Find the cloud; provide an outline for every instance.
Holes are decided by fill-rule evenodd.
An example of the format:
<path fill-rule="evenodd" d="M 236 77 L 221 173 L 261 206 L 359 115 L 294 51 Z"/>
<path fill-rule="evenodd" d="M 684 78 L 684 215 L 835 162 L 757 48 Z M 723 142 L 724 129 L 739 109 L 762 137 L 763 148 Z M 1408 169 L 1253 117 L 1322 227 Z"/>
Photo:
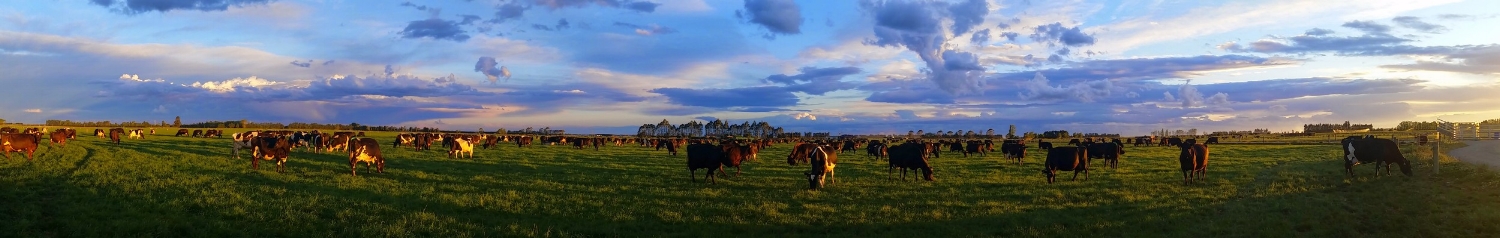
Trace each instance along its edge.
<path fill-rule="evenodd" d="M 42 113 L 42 109 L 36 108 L 32 108 L 34 109 L 25 109 L 24 112 L 31 113 Z"/>
<path fill-rule="evenodd" d="M 1101 79 L 1124 80 L 1141 80 L 1152 79 L 1185 78 L 1192 77 L 1201 72 L 1221 70 L 1274 67 L 1293 65 L 1300 63 L 1294 60 L 1240 55 L 1201 55 L 1203 56 L 1146 58 L 1107 60 L 1095 60 L 1069 63 L 1067 67 L 997 74 L 994 78 L 1005 80 L 1013 80 L 1032 79 L 1037 72 L 1046 75 L 1052 81 L 1058 81 L 1069 84 L 1079 82 Z"/>
<path fill-rule="evenodd" d="M 1061 23 L 1054 23 L 1035 27 L 1035 32 L 1030 36 L 1034 41 L 1043 42 L 1050 44 L 1060 44 L 1066 46 L 1086 46 L 1096 44 L 1096 38 L 1088 34 L 1082 33 L 1079 27 L 1068 28 L 1061 25 Z"/>
<path fill-rule="evenodd" d="M 968 0 L 955 5 L 949 6 L 948 12 L 952 13 L 952 19 L 953 23 L 952 30 L 954 35 L 960 35 L 968 32 L 976 26 L 984 22 L 984 16 L 988 14 L 990 10 L 989 2 L 982 0 Z"/>
<path fill-rule="evenodd" d="M 786 86 L 786 89 L 795 92 L 801 92 L 813 95 L 821 95 L 832 91 L 852 89 L 856 87 L 856 84 L 841 81 L 841 79 L 849 75 L 857 74 L 862 72 L 861 68 L 853 67 L 819 68 L 813 67 L 805 67 L 798 70 L 802 73 L 801 74 L 791 75 L 779 74 L 766 77 L 762 80 L 769 83 L 778 83 Z"/>
<path fill-rule="evenodd" d="M 655 11 L 657 7 L 661 5 L 661 4 L 650 2 L 630 2 L 623 5 L 623 9 L 624 8 L 640 12 L 650 13 Z"/>
<path fill-rule="evenodd" d="M 1100 80 L 1076 83 L 1069 86 L 1052 86 L 1047 78 L 1038 72 L 1032 80 L 1028 81 L 1021 86 L 1026 90 L 1018 95 L 1021 99 L 1028 100 L 1047 101 L 1074 100 L 1082 102 L 1093 102 L 1097 99 L 1109 96 L 1114 87 L 1110 81 L 1106 80 Z"/>
<path fill-rule="evenodd" d="M 510 73 L 507 69 L 495 68 L 498 66 L 498 62 L 492 57 L 485 56 L 479 58 L 475 65 L 474 71 L 480 72 L 486 76 L 489 81 L 493 82 L 498 80 L 498 78 L 503 77 L 509 79 Z"/>
<path fill-rule="evenodd" d="M 408 24 L 400 33 L 403 38 L 413 39 L 426 37 L 438 40 L 450 40 L 458 42 L 466 41 L 471 37 L 460 28 L 457 22 L 433 18 L 432 19 L 413 21 Z"/>
<path fill-rule="evenodd" d="M 114 11 L 132 15 L 155 11 L 160 12 L 168 12 L 174 10 L 205 11 L 223 11 L 227 10 L 231 7 L 241 7 L 249 5 L 264 5 L 274 0 L 90 0 L 91 3 L 108 8 Z"/>
<path fill-rule="evenodd" d="M 797 3 L 791 0 L 745 0 L 744 9 L 744 14 L 748 16 L 750 23 L 761 25 L 774 34 L 792 35 L 801 33 L 800 27 L 804 21 L 800 8 Z"/>
<path fill-rule="evenodd" d="M 614 22 L 614 25 L 633 29 L 636 34 L 644 36 L 649 36 L 654 35 L 675 33 L 678 32 L 674 29 L 653 24 L 649 26 L 646 26 L 628 23 L 620 22 Z"/>
<path fill-rule="evenodd" d="M 1001 33 L 1001 36 L 1005 37 L 1008 41 L 1010 41 L 1014 42 L 1020 35 L 1019 33 L 1013 32 L 1005 32 Z"/>
<path fill-rule="evenodd" d="M 294 61 L 291 62 L 292 65 L 304 68 L 307 68 L 311 66 L 312 62 L 310 59 L 308 62 L 304 62 Z"/>
<path fill-rule="evenodd" d="M 1336 33 L 1332 30 L 1320 28 L 1313 28 L 1308 30 L 1304 33 L 1304 35 L 1313 36 L 1322 36 L 1331 34 Z"/>
<path fill-rule="evenodd" d="M 1411 64 L 1384 65 L 1380 66 L 1381 68 L 1405 70 L 1439 71 L 1478 74 L 1489 74 L 1491 75 L 1500 74 L 1500 45 L 1486 45 L 1484 46 L 1476 46 L 1464 47 L 1460 50 L 1437 56 L 1437 59 L 1425 60 L 1419 60 L 1415 63 Z"/>
<path fill-rule="evenodd" d="M 1415 40 L 1384 34 L 1367 34 L 1360 36 L 1304 35 L 1275 39 L 1266 39 L 1253 42 L 1247 45 L 1242 45 L 1232 42 L 1220 45 L 1220 49 L 1233 52 L 1282 53 L 1291 53 L 1296 54 L 1329 52 L 1341 55 L 1356 56 L 1424 55 L 1440 55 L 1474 51 L 1493 46 L 1489 45 L 1428 46 L 1415 46 L 1407 44 Z"/>
<path fill-rule="evenodd" d="M 1387 25 L 1380 24 L 1372 21 L 1356 21 L 1358 20 L 1344 23 L 1341 26 L 1358 30 L 1374 35 L 1385 35 L 1389 33 L 1391 29 L 1391 27 Z"/>
<path fill-rule="evenodd" d="M 984 68 L 978 66 L 978 59 L 974 54 L 945 48 L 944 44 L 950 36 L 964 34 L 974 25 L 982 23 L 983 18 L 975 18 L 972 12 L 966 11 L 956 12 L 945 2 L 899 1 L 870 3 L 867 7 L 873 11 L 876 23 L 874 30 L 875 39 L 867 40 L 866 44 L 888 47 L 903 47 L 915 53 L 927 64 L 927 79 L 938 85 L 941 90 L 951 94 L 981 94 L 979 79 L 984 73 Z M 944 22 L 954 22 L 951 26 L 945 26 Z"/>
<path fill-rule="evenodd" d="M 1412 16 L 1401 16 L 1391 19 L 1398 24 L 1397 25 L 1427 33 L 1436 34 L 1446 33 L 1449 29 L 1443 26 L 1424 22 L 1419 18 Z"/>
<path fill-rule="evenodd" d="M 972 43 L 981 45 L 985 44 L 989 41 L 991 36 L 990 33 L 990 29 L 982 29 L 984 30 L 977 31 L 973 33 L 970 40 Z"/>
<path fill-rule="evenodd" d="M 461 21 L 457 24 L 460 25 L 471 25 L 475 22 L 482 20 L 482 18 L 476 15 L 470 15 L 464 14 L 466 15 L 458 15 L 461 17 Z"/>
<path fill-rule="evenodd" d="M 497 6 L 494 16 L 489 22 L 494 23 L 503 23 L 509 20 L 517 19 L 521 18 L 528 9 L 530 9 L 530 5 L 526 5 L 517 1 L 514 1 Z"/>
<path fill-rule="evenodd" d="M 781 87 L 773 86 L 760 86 L 758 87 L 720 89 L 711 88 L 703 89 L 677 88 L 657 88 L 650 91 L 667 97 L 669 103 L 686 106 L 693 106 L 725 109 L 746 108 L 788 107 L 797 105 L 799 100 L 795 95 Z"/>

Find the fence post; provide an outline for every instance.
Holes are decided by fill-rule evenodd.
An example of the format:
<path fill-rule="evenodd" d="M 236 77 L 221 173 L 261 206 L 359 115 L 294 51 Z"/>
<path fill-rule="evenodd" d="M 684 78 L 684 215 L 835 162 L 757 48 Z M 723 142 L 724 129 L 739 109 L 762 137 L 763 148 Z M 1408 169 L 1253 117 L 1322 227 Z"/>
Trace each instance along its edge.
<path fill-rule="evenodd" d="M 1439 174 L 1440 169 L 1439 168 L 1440 162 L 1439 157 L 1440 159 L 1440 152 L 1441 138 L 1443 137 L 1440 132 L 1437 136 L 1437 140 L 1432 144 L 1432 162 L 1433 174 L 1435 175 Z"/>

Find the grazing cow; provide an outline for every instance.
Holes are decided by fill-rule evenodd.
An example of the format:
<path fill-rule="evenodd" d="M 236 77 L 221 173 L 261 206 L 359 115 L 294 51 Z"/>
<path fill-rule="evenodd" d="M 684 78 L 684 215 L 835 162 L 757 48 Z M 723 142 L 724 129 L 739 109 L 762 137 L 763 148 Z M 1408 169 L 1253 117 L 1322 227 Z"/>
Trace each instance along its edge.
<path fill-rule="evenodd" d="M 1039 149 L 1048 150 L 1049 150 L 1055 147 L 1053 145 L 1051 142 L 1040 142 L 1038 143 Z"/>
<path fill-rule="evenodd" d="M 716 181 L 714 177 L 715 171 L 720 170 L 722 165 L 722 160 L 724 151 L 717 147 L 711 144 L 692 144 L 687 146 L 687 163 L 692 181 L 696 183 L 696 175 L 695 173 L 697 169 L 707 169 L 706 178 L 708 182 L 716 184 Z"/>
<path fill-rule="evenodd" d="M 258 137 L 258 132 L 245 132 L 243 133 L 236 133 L 232 134 L 232 153 L 235 158 L 239 159 L 240 157 L 238 153 L 241 149 L 252 149 L 252 157 L 258 157 L 258 151 L 253 150 L 253 141 Z"/>
<path fill-rule="evenodd" d="M 362 131 L 358 131 L 360 132 L 356 132 L 354 136 L 357 137 L 365 137 L 365 133 Z"/>
<path fill-rule="evenodd" d="M 352 139 L 346 135 L 335 134 L 328 142 L 326 146 L 327 153 L 331 153 L 335 151 L 347 151 L 348 147 L 348 142 Z"/>
<path fill-rule="evenodd" d="M 1179 155 L 1179 159 L 1180 167 L 1183 173 L 1184 179 L 1184 184 L 1188 184 L 1205 179 L 1209 153 L 1207 145 L 1196 144 L 1196 140 L 1190 139 L 1177 145 L 1181 151 Z"/>
<path fill-rule="evenodd" d="M 1082 142 L 1078 139 L 1071 139 L 1068 143 L 1068 145 L 1076 146 L 1081 145 Z"/>
<path fill-rule="evenodd" d="M 128 137 L 130 139 L 143 139 L 144 137 L 142 132 L 141 134 L 141 130 L 137 129 L 135 130 L 130 130 Z"/>
<path fill-rule="evenodd" d="M 810 161 L 809 155 L 814 148 L 821 147 L 817 144 L 813 143 L 804 143 L 802 144 L 798 144 L 793 147 L 787 158 L 787 163 L 792 166 L 797 165 L 801 163 L 809 163 Z"/>
<path fill-rule="evenodd" d="M 1346 172 L 1350 177 L 1354 177 L 1353 166 L 1365 163 L 1375 163 L 1376 175 L 1381 175 L 1380 168 L 1384 165 L 1386 174 L 1390 174 L 1390 168 L 1392 164 L 1399 165 L 1402 173 L 1408 176 L 1412 175 L 1410 163 L 1404 156 L 1395 142 L 1389 139 L 1368 137 L 1362 138 L 1350 137 L 1342 140 L 1341 143 L 1346 155 L 1345 160 L 1345 164 Z"/>
<path fill-rule="evenodd" d="M 0 133 L 8 133 L 17 134 L 21 132 L 18 129 L 9 127 L 0 127 Z"/>
<path fill-rule="evenodd" d="M 981 141 L 972 140 L 967 142 L 964 152 L 965 158 L 970 154 L 977 153 L 980 157 L 987 156 L 987 152 L 983 149 Z"/>
<path fill-rule="evenodd" d="M 40 141 L 40 137 L 34 134 L 8 133 L 0 133 L 0 150 L 3 150 L 5 158 L 9 159 L 9 152 L 21 152 L 26 154 L 28 162 L 34 158 L 34 154 Z"/>
<path fill-rule="evenodd" d="M 210 137 L 221 138 L 222 136 L 222 130 L 207 130 L 203 136 L 205 138 Z"/>
<path fill-rule="evenodd" d="M 949 152 L 958 152 L 962 154 L 966 157 L 967 157 L 967 151 L 964 146 L 963 141 L 959 140 L 954 140 L 949 142 L 945 142 L 946 144 L 945 145 L 949 148 Z"/>
<path fill-rule="evenodd" d="M 659 143 L 664 144 L 670 155 L 675 157 L 677 155 L 677 151 L 678 143 L 669 140 L 665 140 Z"/>
<path fill-rule="evenodd" d="M 1183 139 L 1174 137 L 1175 138 L 1168 138 L 1164 141 L 1167 146 L 1179 146 L 1183 143 Z"/>
<path fill-rule="evenodd" d="M 193 130 L 191 134 L 191 137 L 196 138 L 202 137 L 204 131 L 202 130 Z"/>
<path fill-rule="evenodd" d="M 844 140 L 842 144 L 840 151 L 841 152 L 853 152 L 857 151 L 858 143 L 852 140 Z"/>
<path fill-rule="evenodd" d="M 530 136 L 523 136 L 518 138 L 515 141 L 518 147 L 527 147 L 531 145 L 534 139 Z"/>
<path fill-rule="evenodd" d="M 830 184 L 835 182 L 834 177 L 834 173 L 836 165 L 836 159 L 835 154 L 827 153 L 822 146 L 815 146 L 812 151 L 809 151 L 809 155 L 810 167 L 808 171 L 803 173 L 807 179 L 809 185 L 809 189 L 816 190 L 824 187 L 825 180 Z"/>
<path fill-rule="evenodd" d="M 153 127 L 152 129 L 149 130 L 150 135 L 154 135 L 156 131 Z"/>
<path fill-rule="evenodd" d="M 406 145 L 411 146 L 415 139 L 415 136 L 411 134 L 399 134 L 393 142 L 392 148 L 398 148 L 402 145 Z"/>
<path fill-rule="evenodd" d="M 67 132 L 68 139 L 76 139 L 76 130 L 71 128 L 65 128 L 65 129 Z"/>
<path fill-rule="evenodd" d="M 473 145 L 468 139 L 459 137 L 461 138 L 455 138 L 451 144 L 450 142 L 450 148 L 448 153 L 451 158 L 460 158 L 467 153 L 468 158 L 473 158 Z"/>
<path fill-rule="evenodd" d="M 934 181 L 932 168 L 928 162 L 927 157 L 927 147 L 920 143 L 909 142 L 898 145 L 889 148 L 888 167 L 888 177 L 892 176 L 895 169 L 899 168 L 903 172 L 901 180 L 905 180 L 907 169 L 913 170 L 913 175 L 920 170 L 923 174 L 923 178 L 928 181 Z"/>
<path fill-rule="evenodd" d="M 278 135 L 276 136 L 259 137 L 254 141 L 253 148 L 255 151 L 256 158 L 252 158 L 252 168 L 258 171 L 258 164 L 260 160 L 276 161 L 277 167 L 276 172 L 284 172 L 284 166 L 290 152 L 292 146 L 290 141 L 286 136 Z"/>
<path fill-rule="evenodd" d="M 179 129 L 174 136 L 177 137 L 184 136 L 182 135 L 187 135 L 189 132 L 189 130 L 187 129 Z"/>
<path fill-rule="evenodd" d="M 867 156 L 870 156 L 876 159 L 883 159 L 887 157 L 888 153 L 888 149 L 885 143 L 881 141 L 873 141 L 868 143 L 866 148 L 867 152 Z"/>
<path fill-rule="evenodd" d="M 502 139 L 502 137 L 498 136 L 488 136 L 484 138 L 484 142 L 482 144 L 482 148 L 484 149 L 488 149 L 497 145 Z"/>
<path fill-rule="evenodd" d="M 1026 148 L 1028 147 L 1019 140 L 1005 140 L 1001 146 L 1001 151 L 1005 159 L 1014 159 L 1018 165 L 1022 164 L 1024 159 L 1026 156 Z M 1050 148 L 1050 142 L 1049 145 Z"/>
<path fill-rule="evenodd" d="M 120 144 L 120 142 L 121 138 L 125 136 L 125 131 L 121 128 L 114 128 L 109 130 L 109 138 L 111 142 L 116 144 Z"/>
<path fill-rule="evenodd" d="M 1219 137 L 1210 137 L 1204 142 L 1205 146 L 1207 144 L 1218 144 L 1219 142 Z"/>
<path fill-rule="evenodd" d="M 384 163 L 384 158 L 380 151 L 379 144 L 374 138 L 359 138 L 349 142 L 349 157 L 352 176 L 357 176 L 356 169 L 356 165 L 361 162 L 365 163 L 368 172 L 373 163 L 376 173 L 383 173 Z"/>
<path fill-rule="evenodd" d="M 65 146 L 66 142 L 69 138 L 69 134 L 68 134 L 66 129 L 59 129 L 49 135 L 51 143 L 57 145 L 61 147 Z"/>
<path fill-rule="evenodd" d="M 1088 174 L 1087 151 L 1089 150 L 1085 147 L 1056 147 L 1049 149 L 1043 173 L 1047 178 L 1049 184 L 1054 183 L 1057 171 L 1073 171 L 1074 173 L 1072 180 L 1076 181 L 1079 172 L 1083 172 L 1085 180 L 1087 180 Z"/>
<path fill-rule="evenodd" d="M 1120 156 L 1124 154 L 1123 147 L 1116 143 L 1095 143 L 1087 146 L 1088 153 L 1088 158 L 1090 161 L 1095 158 L 1103 159 L 1110 168 L 1117 168 L 1117 164 Z"/>
<path fill-rule="evenodd" d="M 108 135 L 106 130 L 102 129 L 97 129 L 93 132 L 96 136 L 97 137 L 103 139 L 107 138 Z"/>
<path fill-rule="evenodd" d="M 941 145 L 942 144 L 929 142 L 924 144 L 924 146 L 930 155 L 930 158 L 940 158 L 941 146 Z"/>
<path fill-rule="evenodd" d="M 750 145 L 740 145 L 740 150 L 744 160 L 753 161 L 758 161 L 757 155 L 761 147 L 755 143 Z"/>
<path fill-rule="evenodd" d="M 591 143 L 593 141 L 585 138 L 573 138 L 572 141 L 572 146 L 576 149 L 582 150 L 583 149 L 588 146 L 589 146 L 590 141 Z"/>

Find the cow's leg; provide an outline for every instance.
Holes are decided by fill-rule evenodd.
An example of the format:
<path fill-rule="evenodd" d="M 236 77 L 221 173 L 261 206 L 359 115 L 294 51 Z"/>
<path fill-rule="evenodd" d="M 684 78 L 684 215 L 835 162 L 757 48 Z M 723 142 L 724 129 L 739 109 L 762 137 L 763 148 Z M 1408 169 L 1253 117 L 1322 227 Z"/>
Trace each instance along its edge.
<path fill-rule="evenodd" d="M 352 157 L 350 161 L 351 175 L 353 176 L 357 176 L 357 168 L 356 166 L 357 162 Z"/>
<path fill-rule="evenodd" d="M 1182 172 L 1184 180 L 1184 185 L 1187 185 L 1191 183 L 1191 171 L 1189 170 L 1182 170 Z"/>
<path fill-rule="evenodd" d="M 252 169 L 257 170 L 258 170 L 258 163 L 260 159 L 258 156 L 256 158 L 252 158 Z"/>
<path fill-rule="evenodd" d="M 690 173 L 690 177 L 691 181 L 696 182 L 696 177 L 695 170 L 691 169 L 689 169 Z"/>

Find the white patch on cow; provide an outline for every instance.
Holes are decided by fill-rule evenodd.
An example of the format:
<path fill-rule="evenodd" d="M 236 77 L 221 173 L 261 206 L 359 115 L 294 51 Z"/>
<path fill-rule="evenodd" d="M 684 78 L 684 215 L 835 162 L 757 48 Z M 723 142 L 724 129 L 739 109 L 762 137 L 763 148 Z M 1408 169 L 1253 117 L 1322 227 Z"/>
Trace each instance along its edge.
<path fill-rule="evenodd" d="M 1349 151 L 1349 155 L 1347 155 L 1346 160 L 1354 164 L 1360 164 L 1360 162 L 1356 156 L 1355 155 L 1355 151 L 1356 151 L 1355 147 L 1351 144 L 1347 145 L 1347 150 Z"/>

